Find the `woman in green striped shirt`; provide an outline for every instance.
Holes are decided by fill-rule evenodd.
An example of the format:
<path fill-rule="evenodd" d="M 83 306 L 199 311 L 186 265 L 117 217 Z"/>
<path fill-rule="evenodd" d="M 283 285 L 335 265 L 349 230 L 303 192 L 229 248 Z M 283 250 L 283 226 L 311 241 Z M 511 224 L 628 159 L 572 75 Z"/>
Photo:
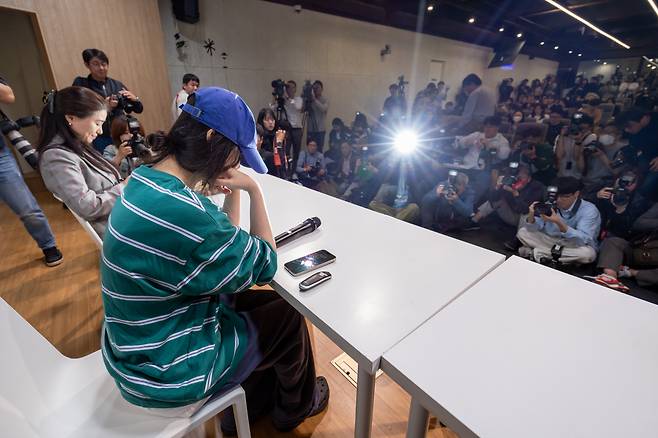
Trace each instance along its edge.
<path fill-rule="evenodd" d="M 291 430 L 308 417 L 322 411 L 328 403 L 329 390 L 324 377 L 316 377 L 309 336 L 303 317 L 274 292 L 249 290 L 251 285 L 271 282 L 277 268 L 275 245 L 261 190 L 255 181 L 237 169 L 241 159 L 260 174 L 267 171 L 255 147 L 255 125 L 251 111 L 239 96 L 221 88 L 211 87 L 198 90 L 182 107 L 183 111 L 156 151 L 156 158 L 152 166 L 141 166 L 133 172 L 121 198 L 112 210 L 105 235 L 101 267 L 105 320 L 102 343 L 103 357 L 124 398 L 134 404 L 149 408 L 176 408 L 156 411 L 165 415 L 189 415 L 214 395 L 240 383 L 246 391 L 250 420 L 269 413 L 276 429 Z M 239 228 L 240 191 L 247 191 L 250 201 L 250 233 Z M 191 189 L 200 184 L 226 195 L 222 209 Z M 232 411 L 222 418 L 222 427 L 228 434 L 235 431 Z"/>

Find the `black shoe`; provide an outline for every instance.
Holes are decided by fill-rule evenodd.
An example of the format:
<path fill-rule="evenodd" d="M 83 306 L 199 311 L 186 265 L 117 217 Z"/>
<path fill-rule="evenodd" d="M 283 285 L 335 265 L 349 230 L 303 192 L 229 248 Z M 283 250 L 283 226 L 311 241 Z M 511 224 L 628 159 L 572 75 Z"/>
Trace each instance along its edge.
<path fill-rule="evenodd" d="M 47 248 L 43 250 L 43 251 L 45 257 L 44 262 L 46 266 L 51 267 L 56 266 L 62 263 L 63 259 L 63 255 L 62 254 L 57 247 L 50 247 L 52 248 Z"/>
<path fill-rule="evenodd" d="M 317 396 L 314 397 L 314 401 L 310 411 L 305 418 L 299 421 L 295 421 L 289 424 L 283 425 L 277 424 L 273 422 L 275 429 L 280 432 L 289 432 L 293 430 L 307 418 L 315 416 L 321 413 L 327 408 L 329 399 L 329 387 L 326 378 L 322 376 L 317 376 L 315 385 L 316 385 Z"/>
<path fill-rule="evenodd" d="M 462 229 L 464 231 L 473 231 L 480 230 L 481 227 L 478 222 L 476 222 L 471 219 L 469 219 L 467 223 Z"/>
<path fill-rule="evenodd" d="M 521 243 L 516 237 L 508 241 L 504 242 L 504 248 L 514 253 L 516 253 L 522 245 L 522 241 Z"/>

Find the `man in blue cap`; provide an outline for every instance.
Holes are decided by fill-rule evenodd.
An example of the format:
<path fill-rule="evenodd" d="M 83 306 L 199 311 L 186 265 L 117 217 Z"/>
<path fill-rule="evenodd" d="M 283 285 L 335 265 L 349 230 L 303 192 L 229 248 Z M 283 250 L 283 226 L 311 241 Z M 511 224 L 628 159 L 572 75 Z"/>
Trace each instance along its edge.
<path fill-rule="evenodd" d="M 101 268 L 105 321 L 102 340 L 104 362 L 125 399 L 134 404 L 149 408 L 169 408 L 162 415 L 189 416 L 214 395 L 240 383 L 246 392 L 250 420 L 269 413 L 275 428 L 290 431 L 307 418 L 321 412 L 328 405 L 329 389 L 325 377 L 316 377 L 310 340 L 304 319 L 298 312 L 273 291 L 247 291 L 253 285 L 271 282 L 277 268 L 275 245 L 261 189 L 253 179 L 238 169 L 241 159 L 257 172 L 265 173 L 267 169 L 256 149 L 256 129 L 251 111 L 239 96 L 227 90 L 212 87 L 200 89 L 190 96 L 169 133 L 156 148 L 154 165 L 136 168 L 110 217 L 104 243 Z M 222 191 L 226 196 L 221 210 L 208 199 L 191 189 L 201 184 Z M 240 229 L 240 193 L 243 189 L 250 197 L 250 232 Z M 227 433 L 236 433 L 232 410 L 224 415 L 221 428 Z"/>

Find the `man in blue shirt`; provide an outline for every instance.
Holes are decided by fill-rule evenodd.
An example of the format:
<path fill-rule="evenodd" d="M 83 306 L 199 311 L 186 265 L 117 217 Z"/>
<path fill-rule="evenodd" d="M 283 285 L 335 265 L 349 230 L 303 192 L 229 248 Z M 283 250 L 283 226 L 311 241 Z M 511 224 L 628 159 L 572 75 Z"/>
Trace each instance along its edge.
<path fill-rule="evenodd" d="M 561 177 L 556 179 L 554 184 L 557 188 L 556 208 L 553 208 L 550 216 L 543 214 L 535 214 L 536 202 L 531 205 L 526 219 L 522 221 L 516 237 L 524 244 L 519 250 L 520 255 L 534 258 L 538 262 L 552 259 L 564 264 L 584 264 L 593 262 L 596 258 L 598 245 L 597 241 L 601 223 L 601 217 L 595 205 L 582 199 L 580 195 L 582 184 L 579 180 L 573 177 Z"/>

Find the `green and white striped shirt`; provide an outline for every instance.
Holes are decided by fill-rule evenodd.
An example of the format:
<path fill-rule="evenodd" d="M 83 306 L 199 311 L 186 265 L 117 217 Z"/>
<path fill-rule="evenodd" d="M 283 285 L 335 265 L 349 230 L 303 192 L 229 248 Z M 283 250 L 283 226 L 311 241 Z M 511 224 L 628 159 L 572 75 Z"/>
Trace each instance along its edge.
<path fill-rule="evenodd" d="M 255 283 L 267 283 L 274 277 L 277 265 L 276 254 L 266 242 L 231 224 L 226 214 L 205 197 L 194 192 L 176 177 L 142 165 L 135 170 L 121 197 L 112 210 L 104 240 L 101 264 L 102 293 L 105 313 L 102 348 L 106 368 L 116 381 L 122 394 L 129 402 L 146 407 L 174 407 L 186 405 L 202 399 L 226 383 L 243 356 L 248 341 L 245 321 L 233 311 L 219 303 L 218 294 L 241 292 Z"/>

